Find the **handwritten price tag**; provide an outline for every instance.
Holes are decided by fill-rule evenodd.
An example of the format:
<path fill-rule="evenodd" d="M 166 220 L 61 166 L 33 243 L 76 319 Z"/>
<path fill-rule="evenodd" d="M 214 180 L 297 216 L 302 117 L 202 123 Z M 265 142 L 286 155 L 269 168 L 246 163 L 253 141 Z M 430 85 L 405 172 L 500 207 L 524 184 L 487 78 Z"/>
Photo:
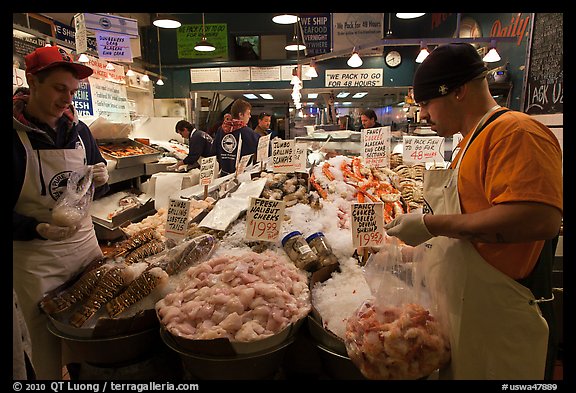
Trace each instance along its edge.
<path fill-rule="evenodd" d="M 285 205 L 284 201 L 271 200 L 263 198 L 256 198 L 252 197 L 249 208 L 247 212 L 246 223 L 246 232 L 245 239 L 251 241 L 264 241 L 275 242 L 278 238 L 283 220 Z"/>
<path fill-rule="evenodd" d="M 352 231 L 353 245 L 356 247 L 377 247 L 381 246 L 384 238 L 383 219 L 383 203 L 379 202 L 380 203 L 356 203 L 352 204 L 351 215 L 352 213 Z"/>
<path fill-rule="evenodd" d="M 212 157 L 202 158 L 201 162 L 200 173 L 200 184 L 206 186 L 211 184 L 213 180 L 215 171 L 216 156 L 210 156 Z"/>
<path fill-rule="evenodd" d="M 362 147 L 361 154 L 366 164 L 378 168 L 386 166 L 388 161 L 387 157 L 388 157 L 390 151 L 391 135 L 390 126 L 385 127 L 381 127 L 365 129 L 361 130 L 361 143 Z"/>
<path fill-rule="evenodd" d="M 265 136 L 261 136 L 258 141 L 257 154 L 257 162 L 262 162 L 267 160 L 269 155 L 269 147 L 270 139 L 271 135 L 269 134 Z"/>
<path fill-rule="evenodd" d="M 190 201 L 170 198 L 167 212 L 166 233 L 166 237 L 176 240 L 180 240 L 184 238 L 188 227 L 188 220 L 190 208 Z"/>

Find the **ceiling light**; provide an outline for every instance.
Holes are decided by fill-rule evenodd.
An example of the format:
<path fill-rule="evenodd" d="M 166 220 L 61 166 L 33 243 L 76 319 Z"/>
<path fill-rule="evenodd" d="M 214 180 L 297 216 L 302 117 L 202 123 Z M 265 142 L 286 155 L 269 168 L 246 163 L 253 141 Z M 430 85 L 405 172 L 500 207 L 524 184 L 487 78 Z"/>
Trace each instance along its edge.
<path fill-rule="evenodd" d="M 150 80 L 149 76 L 146 74 L 144 74 L 141 79 L 144 82 L 149 82 Z"/>
<path fill-rule="evenodd" d="M 135 75 L 134 71 L 130 70 L 132 69 L 130 67 L 126 73 L 126 76 L 131 77 Z"/>
<path fill-rule="evenodd" d="M 298 15 L 292 14 L 277 14 L 272 18 L 273 22 L 280 24 L 292 24 L 296 23 L 299 19 Z"/>
<path fill-rule="evenodd" d="M 208 42 L 205 35 L 205 28 L 204 13 L 202 13 L 202 38 L 200 42 L 195 45 L 194 49 L 201 52 L 210 52 L 215 50 L 216 49 L 214 45 Z"/>
<path fill-rule="evenodd" d="M 243 94 L 246 98 L 251 99 L 258 99 L 258 95 L 257 97 L 256 95 L 251 93 L 246 93 L 248 94 Z"/>
<path fill-rule="evenodd" d="M 153 25 L 160 28 L 179 28 L 182 24 L 177 20 L 166 15 L 161 15 L 157 14 L 157 15 L 153 22 Z"/>
<path fill-rule="evenodd" d="M 344 98 L 346 97 L 351 93 L 347 92 L 342 92 L 338 93 L 336 97 L 339 98 Z"/>
<path fill-rule="evenodd" d="M 351 57 L 350 57 L 347 62 L 348 66 L 355 68 L 359 67 L 364 63 L 358 54 L 354 47 Z"/>
<path fill-rule="evenodd" d="M 310 93 L 306 96 L 310 99 L 316 99 L 318 97 L 318 93 Z"/>
<path fill-rule="evenodd" d="M 164 85 L 164 83 L 162 79 L 161 78 L 160 76 L 155 84 L 160 86 Z"/>
<path fill-rule="evenodd" d="M 78 62 L 85 63 L 89 62 L 89 59 L 87 55 L 83 53 L 78 57 Z"/>
<path fill-rule="evenodd" d="M 263 93 L 265 94 L 260 94 L 260 95 L 263 99 L 267 99 L 269 100 L 273 99 L 273 96 L 271 94 Z"/>
<path fill-rule="evenodd" d="M 115 69 L 114 65 L 110 62 L 108 62 L 105 68 L 106 68 L 106 70 L 114 71 Z"/>
<path fill-rule="evenodd" d="M 285 50 L 292 51 L 297 51 L 306 49 L 305 45 L 299 43 L 296 35 L 294 35 L 292 41 L 289 42 L 287 46 L 286 44 Z"/>
<path fill-rule="evenodd" d="M 421 42 L 420 49 L 420 51 L 415 61 L 418 63 L 422 63 L 424 60 L 429 54 L 427 47 L 423 42 Z"/>
<path fill-rule="evenodd" d="M 159 73 L 159 77 L 156 83 L 156 84 L 160 86 L 164 85 L 164 83 L 162 79 L 162 71 L 161 54 L 160 49 L 161 51 L 159 27 L 158 29 L 157 27 L 157 45 L 158 53 Z"/>
<path fill-rule="evenodd" d="M 360 93 L 356 93 L 351 97 L 354 98 L 362 98 L 368 94 L 367 92 L 358 92 Z"/>
<path fill-rule="evenodd" d="M 400 19 L 412 19 L 417 18 L 421 16 L 425 15 L 425 13 L 396 13 L 396 17 Z"/>
<path fill-rule="evenodd" d="M 312 78 L 318 77 L 318 75 L 315 67 L 316 65 L 316 63 L 314 59 L 312 59 L 308 69 L 305 74 L 305 76 Z"/>
<path fill-rule="evenodd" d="M 501 58 L 496 50 L 496 42 L 495 40 L 491 40 L 490 47 L 490 49 L 487 54 L 483 57 L 483 61 L 486 62 L 497 62 L 501 60 Z"/>

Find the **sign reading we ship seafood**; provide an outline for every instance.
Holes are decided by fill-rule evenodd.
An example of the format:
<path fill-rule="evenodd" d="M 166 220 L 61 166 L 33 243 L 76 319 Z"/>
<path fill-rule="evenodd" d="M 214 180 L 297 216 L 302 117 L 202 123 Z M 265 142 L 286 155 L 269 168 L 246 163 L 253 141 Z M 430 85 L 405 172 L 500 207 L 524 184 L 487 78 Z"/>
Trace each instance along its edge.
<path fill-rule="evenodd" d="M 363 129 L 361 132 L 361 143 L 362 147 L 361 154 L 364 160 L 365 164 L 377 168 L 388 166 L 388 155 L 389 157 L 391 139 L 390 126 L 382 127 Z"/>

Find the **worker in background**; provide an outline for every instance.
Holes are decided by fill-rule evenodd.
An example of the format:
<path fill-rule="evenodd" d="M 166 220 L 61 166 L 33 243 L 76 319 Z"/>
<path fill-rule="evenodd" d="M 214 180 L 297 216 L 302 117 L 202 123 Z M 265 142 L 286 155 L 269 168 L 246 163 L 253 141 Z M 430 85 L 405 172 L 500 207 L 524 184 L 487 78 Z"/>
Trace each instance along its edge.
<path fill-rule="evenodd" d="M 37 48 L 25 57 L 27 82 L 30 90 L 29 95 L 16 95 L 13 99 L 13 174 L 12 179 L 13 233 L 13 286 L 30 335 L 32 347 L 32 363 L 37 378 L 44 380 L 58 380 L 62 378 L 62 357 L 60 340 L 47 329 L 49 318 L 39 309 L 39 302 L 45 294 L 61 286 L 83 271 L 87 265 L 103 256 L 98 242 L 90 215 L 86 215 L 80 223 L 74 227 L 52 225 L 52 210 L 71 173 L 92 165 L 94 190 L 94 197 L 102 196 L 109 190 L 106 163 L 91 132 L 86 124 L 79 120 L 73 105 L 73 98 L 79 87 L 80 81 L 94 73 L 90 67 L 74 62 L 64 50 L 55 46 Z"/>
<path fill-rule="evenodd" d="M 200 159 L 211 156 L 211 151 L 213 139 L 209 134 L 201 130 L 196 129 L 194 125 L 185 120 L 179 120 L 175 126 L 176 133 L 180 134 L 183 138 L 188 140 L 188 155 L 182 160 L 180 160 L 175 164 L 166 169 L 177 169 L 186 164 L 186 170 L 188 170 L 200 167 Z"/>
<path fill-rule="evenodd" d="M 271 119 L 271 115 L 265 112 L 262 112 L 258 117 L 258 124 L 254 130 L 255 132 L 261 136 L 265 136 L 269 134 L 271 135 L 271 139 L 272 139 L 277 136 L 277 132 L 270 129 Z"/>
<path fill-rule="evenodd" d="M 377 121 L 377 117 L 375 112 L 371 109 L 366 109 L 368 110 L 363 111 L 360 117 L 361 117 L 362 129 L 381 127 L 381 124 Z"/>
<path fill-rule="evenodd" d="M 214 138 L 211 155 L 215 155 L 221 169 L 220 175 L 225 176 L 229 174 L 235 173 L 237 164 L 236 160 L 240 138 L 242 141 L 241 151 L 239 158 L 248 155 L 253 155 L 248 164 L 253 163 L 256 157 L 253 157 L 257 151 L 259 135 L 247 125 L 251 117 L 251 104 L 245 100 L 239 99 L 232 104 L 231 110 L 232 120 L 226 120 L 217 131 Z"/>

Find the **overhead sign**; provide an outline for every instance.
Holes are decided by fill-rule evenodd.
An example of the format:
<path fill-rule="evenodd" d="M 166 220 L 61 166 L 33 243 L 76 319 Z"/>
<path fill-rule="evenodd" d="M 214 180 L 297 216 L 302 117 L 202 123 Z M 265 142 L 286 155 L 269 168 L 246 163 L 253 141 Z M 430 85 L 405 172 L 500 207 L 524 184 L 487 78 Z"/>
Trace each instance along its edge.
<path fill-rule="evenodd" d="M 383 87 L 383 69 L 374 68 L 376 69 L 358 69 L 352 70 L 348 69 L 344 70 L 325 70 L 325 87 Z"/>
<path fill-rule="evenodd" d="M 99 58 L 102 60 L 106 60 L 132 63 L 132 55 L 131 50 L 130 37 L 126 35 L 121 35 L 112 33 L 97 31 L 96 36 Z"/>
<path fill-rule="evenodd" d="M 135 37 L 139 37 L 138 27 L 138 23 L 136 19 L 127 18 L 103 13 L 82 13 L 74 15 L 75 25 L 77 32 L 79 26 L 91 31 L 102 31 L 110 33 L 115 33 Z"/>

